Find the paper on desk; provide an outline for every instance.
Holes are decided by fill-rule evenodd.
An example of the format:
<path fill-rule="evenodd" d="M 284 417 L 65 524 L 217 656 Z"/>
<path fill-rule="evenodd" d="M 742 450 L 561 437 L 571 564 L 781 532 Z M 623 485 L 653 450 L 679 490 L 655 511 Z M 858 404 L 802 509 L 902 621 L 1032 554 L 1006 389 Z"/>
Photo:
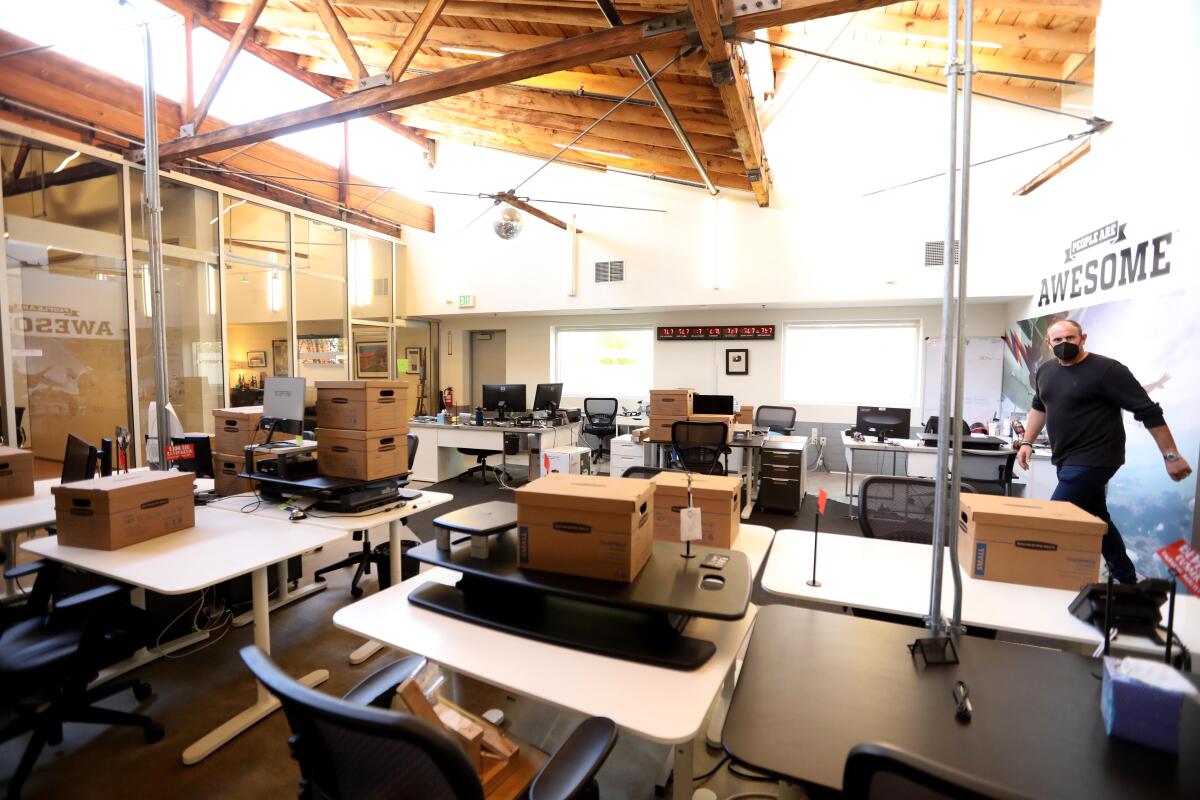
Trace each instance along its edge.
<path fill-rule="evenodd" d="M 1197 693 L 1197 688 L 1175 669 L 1162 662 L 1140 658 L 1126 657 L 1118 664 L 1117 673 L 1150 686 L 1166 691 L 1188 695 Z"/>

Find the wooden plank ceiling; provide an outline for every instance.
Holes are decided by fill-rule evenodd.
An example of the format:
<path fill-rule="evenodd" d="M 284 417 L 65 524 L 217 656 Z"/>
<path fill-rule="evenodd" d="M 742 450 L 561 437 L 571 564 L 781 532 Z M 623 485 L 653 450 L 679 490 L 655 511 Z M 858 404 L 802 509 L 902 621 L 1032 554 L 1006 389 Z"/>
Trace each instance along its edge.
<path fill-rule="evenodd" d="M 253 26 L 245 47 L 335 98 L 354 93 L 363 97 L 356 107 L 335 103 L 308 119 L 274 119 L 224 140 L 226 144 L 374 112 L 414 141 L 453 140 L 538 157 L 553 155 L 643 81 L 628 55 L 639 51 L 652 71 L 667 63 L 687 37 L 660 36 L 663 46 L 638 44 L 634 35 L 607 49 L 584 36 L 611 29 L 598 4 L 589 0 L 508 0 L 266 0 L 216 0 L 165 0 L 165 4 L 229 39 L 251 15 Z M 936 80 L 944 80 L 946 2 L 771 0 L 735 14 L 736 0 L 619 0 L 615 4 L 626 29 L 682 11 L 695 20 L 694 50 L 662 73 L 657 81 L 715 185 L 754 192 L 761 206 L 768 204 L 770 180 L 761 134 L 814 65 L 813 57 L 771 47 L 772 87 L 759 97 L 751 96 L 740 46 L 730 38 L 753 36 Z M 995 5 L 976 3 L 975 52 L 978 67 L 1009 75 L 978 75 L 977 90 L 1056 110 L 1063 102 L 1063 80 L 1090 82 L 1099 0 L 1008 0 Z M 582 167 L 623 169 L 699 183 L 699 171 L 645 88 L 570 149 L 563 160 Z M 405 97 L 394 89 L 360 89 L 358 79 L 387 73 L 398 83 L 445 72 L 443 85 Z M 453 83 L 450 71 L 520 53 L 528 57 L 512 69 Z M 577 52 L 619 54 L 580 63 L 556 45 L 580 37 Z M 192 153 L 187 143 L 167 143 L 164 156 L 176 148 Z M 897 76 L 882 79 L 920 87 Z M 733 63 L 720 79 L 720 66 Z"/>

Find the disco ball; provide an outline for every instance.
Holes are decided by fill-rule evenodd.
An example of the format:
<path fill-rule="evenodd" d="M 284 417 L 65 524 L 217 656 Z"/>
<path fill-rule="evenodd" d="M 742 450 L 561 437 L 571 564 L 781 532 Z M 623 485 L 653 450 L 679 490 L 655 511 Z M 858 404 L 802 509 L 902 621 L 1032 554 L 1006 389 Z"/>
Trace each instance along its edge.
<path fill-rule="evenodd" d="M 493 229 L 497 236 L 505 240 L 511 240 L 517 237 L 520 233 L 523 227 L 523 222 L 520 214 L 517 210 L 510 207 L 511 208 L 504 208 L 493 222 Z"/>

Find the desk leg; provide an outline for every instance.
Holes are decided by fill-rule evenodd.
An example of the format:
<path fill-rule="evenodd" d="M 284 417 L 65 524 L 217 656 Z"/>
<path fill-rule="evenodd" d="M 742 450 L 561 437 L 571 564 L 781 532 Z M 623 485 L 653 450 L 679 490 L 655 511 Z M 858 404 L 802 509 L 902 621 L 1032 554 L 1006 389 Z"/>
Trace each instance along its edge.
<path fill-rule="evenodd" d="M 402 582 L 402 550 L 401 543 L 406 526 L 402 520 L 394 520 L 389 523 L 389 535 L 390 567 L 393 585 Z M 376 640 L 369 640 L 351 653 L 348 660 L 353 666 L 362 663 L 383 649 L 386 645 Z"/>
<path fill-rule="evenodd" d="M 313 582 L 294 591 L 290 590 L 287 572 L 287 560 L 273 565 L 277 580 L 277 598 L 269 603 L 269 611 L 273 611 L 313 594 L 324 591 L 328 585 L 323 582 Z M 242 627 L 253 621 L 253 611 L 240 614 L 232 620 L 233 627 Z"/>
<path fill-rule="evenodd" d="M 672 792 L 671 796 L 673 800 L 692 800 L 694 785 L 693 777 L 694 769 L 694 751 L 695 743 L 693 739 L 688 740 L 674 745 Z"/>
<path fill-rule="evenodd" d="M 5 569 L 16 566 L 17 560 L 16 544 L 18 531 L 4 531 L 2 541 L 2 546 L 7 558 Z M 17 586 L 16 579 L 4 577 L 4 592 L 3 603 L 14 602 L 23 596 Z"/>
<path fill-rule="evenodd" d="M 722 733 L 729 705 L 736 683 L 737 658 L 731 664 L 719 692 L 710 709 L 710 718 L 706 733 L 706 740 L 709 747 L 721 749 Z"/>
<path fill-rule="evenodd" d="M 854 514 L 854 500 L 855 496 L 853 491 L 854 481 L 854 471 L 853 464 L 855 451 L 851 448 L 849 451 L 849 457 L 846 476 L 847 476 L 846 489 L 848 512 L 847 517 L 852 520 L 856 518 Z"/>
<path fill-rule="evenodd" d="M 280 703 L 260 684 L 255 681 L 256 702 L 191 745 L 184 752 L 182 757 L 184 765 L 193 765 L 201 761 L 280 707 Z M 253 620 L 255 644 L 264 652 L 270 654 L 268 586 L 266 567 L 261 567 L 252 573 Z M 298 679 L 306 686 L 313 687 L 327 680 L 330 676 L 328 670 L 316 670 Z"/>

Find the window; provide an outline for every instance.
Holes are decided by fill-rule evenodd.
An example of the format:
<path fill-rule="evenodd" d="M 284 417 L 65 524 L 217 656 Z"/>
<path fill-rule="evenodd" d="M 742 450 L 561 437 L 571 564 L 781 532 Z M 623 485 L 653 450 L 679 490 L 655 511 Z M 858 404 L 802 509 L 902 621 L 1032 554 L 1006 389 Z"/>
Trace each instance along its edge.
<path fill-rule="evenodd" d="M 788 403 L 819 405 L 872 405 L 902 407 L 915 405 L 918 380 L 919 322 L 906 320 L 890 322 L 801 323 L 786 325 L 784 343 L 784 401 Z"/>
<path fill-rule="evenodd" d="M 597 396 L 624 398 L 645 397 L 653 384 L 653 363 L 654 331 L 649 328 L 618 328 L 614 329 L 556 329 L 554 342 L 555 380 L 564 384 L 563 394 L 574 397 Z"/>

